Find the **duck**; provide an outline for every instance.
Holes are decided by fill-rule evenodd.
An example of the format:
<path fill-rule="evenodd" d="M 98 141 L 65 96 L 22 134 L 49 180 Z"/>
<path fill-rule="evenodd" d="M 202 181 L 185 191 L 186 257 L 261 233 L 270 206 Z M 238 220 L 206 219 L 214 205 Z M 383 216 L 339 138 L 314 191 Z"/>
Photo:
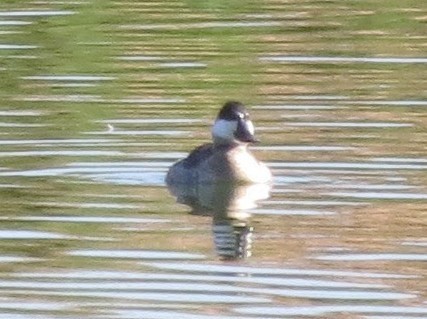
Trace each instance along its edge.
<path fill-rule="evenodd" d="M 180 160 L 172 165 L 169 169 L 166 176 L 166 182 L 168 185 L 175 184 L 187 184 L 228 182 L 248 184 L 261 183 L 270 183 L 272 179 L 272 174 L 267 165 L 260 161 L 252 154 L 248 148 L 252 144 L 259 142 L 255 137 L 255 130 L 246 107 L 240 101 L 228 101 L 221 108 L 214 122 L 211 130 L 212 142 L 201 145 L 192 150 L 186 158 Z"/>

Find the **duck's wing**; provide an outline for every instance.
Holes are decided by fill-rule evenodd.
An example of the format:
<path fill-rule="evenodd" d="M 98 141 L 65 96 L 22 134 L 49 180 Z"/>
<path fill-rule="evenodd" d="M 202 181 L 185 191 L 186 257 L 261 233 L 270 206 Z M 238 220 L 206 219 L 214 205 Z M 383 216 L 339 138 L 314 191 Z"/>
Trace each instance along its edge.
<path fill-rule="evenodd" d="M 183 164 L 184 168 L 189 168 L 198 166 L 200 163 L 206 160 L 213 155 L 213 145 L 212 143 L 208 143 L 200 146 L 194 149 L 188 156 L 188 157 L 183 160 Z"/>

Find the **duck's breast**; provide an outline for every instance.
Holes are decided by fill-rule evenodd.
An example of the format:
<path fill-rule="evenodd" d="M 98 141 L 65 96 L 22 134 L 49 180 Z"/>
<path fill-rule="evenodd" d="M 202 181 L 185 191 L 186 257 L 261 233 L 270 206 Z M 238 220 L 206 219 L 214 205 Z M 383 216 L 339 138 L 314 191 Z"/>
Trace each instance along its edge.
<path fill-rule="evenodd" d="M 270 171 L 265 164 L 260 162 L 244 147 L 235 147 L 233 148 L 216 150 L 205 162 L 201 163 L 200 170 L 200 178 L 205 180 L 210 179 L 230 181 L 250 183 L 263 183 L 271 181 L 272 176 Z"/>

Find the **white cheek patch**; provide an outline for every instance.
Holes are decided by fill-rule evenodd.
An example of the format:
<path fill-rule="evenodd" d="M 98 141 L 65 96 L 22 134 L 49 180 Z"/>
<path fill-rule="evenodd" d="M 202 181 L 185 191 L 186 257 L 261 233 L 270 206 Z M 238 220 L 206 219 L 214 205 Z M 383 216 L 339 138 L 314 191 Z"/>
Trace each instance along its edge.
<path fill-rule="evenodd" d="M 234 140 L 234 134 L 237 128 L 237 122 L 235 121 L 229 121 L 220 119 L 216 121 L 215 122 L 212 129 L 212 134 L 214 138 L 219 138 L 229 140 Z"/>

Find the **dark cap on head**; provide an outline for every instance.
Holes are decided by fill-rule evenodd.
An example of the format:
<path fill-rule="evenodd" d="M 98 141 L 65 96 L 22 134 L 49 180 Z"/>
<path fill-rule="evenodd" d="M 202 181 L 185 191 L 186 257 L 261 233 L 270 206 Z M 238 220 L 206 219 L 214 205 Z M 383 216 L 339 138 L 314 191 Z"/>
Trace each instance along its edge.
<path fill-rule="evenodd" d="M 242 118 L 243 117 L 247 117 L 248 115 L 247 111 L 245 107 L 242 102 L 236 101 L 227 101 L 221 109 L 217 117 L 226 120 L 237 120 Z"/>
<path fill-rule="evenodd" d="M 217 120 L 235 122 L 237 125 L 232 133 L 236 140 L 245 143 L 254 143 L 258 141 L 254 135 L 254 128 L 252 123 L 249 118 L 249 115 L 245 107 L 242 102 L 236 101 L 229 101 L 224 104 L 218 115 Z"/>

